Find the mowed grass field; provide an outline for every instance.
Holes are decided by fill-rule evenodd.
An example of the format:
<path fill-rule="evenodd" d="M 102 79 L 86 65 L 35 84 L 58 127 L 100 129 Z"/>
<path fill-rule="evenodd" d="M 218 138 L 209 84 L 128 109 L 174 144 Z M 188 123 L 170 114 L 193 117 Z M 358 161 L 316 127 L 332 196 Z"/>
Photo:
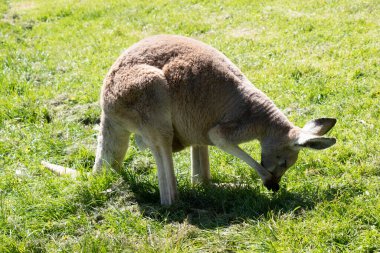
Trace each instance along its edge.
<path fill-rule="evenodd" d="M 60 1 L 0 1 L 0 252 L 380 252 L 380 84 L 380 7 L 378 0 L 242 1 L 115 1 Z M 102 81 L 110 66 L 126 48 L 146 36 L 164 33 L 189 36 L 203 41 L 222 51 L 242 70 L 255 86 L 264 91 L 296 125 L 302 126 L 311 119 L 327 116 L 338 118 L 338 123 L 328 135 L 337 137 L 337 144 L 322 152 L 303 150 L 297 163 L 283 178 L 280 191 L 274 194 L 264 188 L 256 173 L 243 162 L 215 148 L 210 151 L 213 186 L 191 186 L 189 149 L 175 155 L 175 167 L 180 193 L 180 203 L 168 208 L 160 206 L 154 159 L 149 151 L 139 151 L 133 142 L 126 156 L 123 175 L 108 173 L 95 178 L 84 174 L 78 180 L 55 176 L 40 165 L 41 159 L 89 172 L 93 164 L 100 110 L 98 103 Z M 259 161 L 260 146 L 254 141 L 241 146 Z"/>

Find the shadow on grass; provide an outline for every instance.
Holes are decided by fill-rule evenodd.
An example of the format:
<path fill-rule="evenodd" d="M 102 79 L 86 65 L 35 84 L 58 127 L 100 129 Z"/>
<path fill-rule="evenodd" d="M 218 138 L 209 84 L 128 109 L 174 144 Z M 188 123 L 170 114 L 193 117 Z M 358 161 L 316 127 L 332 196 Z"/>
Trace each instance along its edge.
<path fill-rule="evenodd" d="M 159 204 L 159 193 L 158 186 L 136 174 L 127 172 L 122 175 L 129 189 L 133 192 L 135 199 L 139 206 L 141 213 L 146 217 L 162 222 L 181 222 L 186 221 L 191 224 L 203 228 L 214 228 L 227 226 L 242 222 L 249 219 L 269 218 L 273 216 L 285 213 L 291 213 L 296 216 L 302 210 L 308 210 L 313 209 L 316 203 L 316 199 L 306 193 L 304 194 L 288 192 L 283 188 L 279 192 L 275 193 L 264 191 L 260 186 L 238 185 L 230 185 L 226 184 L 203 186 L 191 186 L 189 183 L 179 184 L 179 192 L 180 198 L 177 204 L 170 207 L 164 207 Z"/>

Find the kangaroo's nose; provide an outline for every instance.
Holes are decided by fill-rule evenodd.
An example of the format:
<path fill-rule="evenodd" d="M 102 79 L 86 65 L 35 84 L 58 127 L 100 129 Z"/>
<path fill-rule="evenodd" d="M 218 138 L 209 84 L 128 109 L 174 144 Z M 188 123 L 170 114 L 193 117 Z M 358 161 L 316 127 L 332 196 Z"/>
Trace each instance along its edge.
<path fill-rule="evenodd" d="M 272 176 L 271 180 L 269 180 L 265 182 L 264 181 L 264 185 L 268 190 L 272 190 L 273 192 L 277 192 L 279 189 L 280 188 L 279 183 L 279 179 L 276 179 L 272 174 Z M 265 168 L 264 164 L 262 161 L 260 162 L 261 166 Z"/>
<path fill-rule="evenodd" d="M 272 179 L 265 182 L 264 181 L 264 186 L 269 190 L 273 190 L 271 191 L 276 192 L 278 191 L 280 187 L 279 183 L 280 179 L 278 178 L 273 177 Z"/>
<path fill-rule="evenodd" d="M 273 181 L 269 181 L 269 182 L 264 183 L 264 186 L 269 190 L 273 190 L 271 191 L 276 192 L 278 191 L 280 187 L 278 182 Z"/>

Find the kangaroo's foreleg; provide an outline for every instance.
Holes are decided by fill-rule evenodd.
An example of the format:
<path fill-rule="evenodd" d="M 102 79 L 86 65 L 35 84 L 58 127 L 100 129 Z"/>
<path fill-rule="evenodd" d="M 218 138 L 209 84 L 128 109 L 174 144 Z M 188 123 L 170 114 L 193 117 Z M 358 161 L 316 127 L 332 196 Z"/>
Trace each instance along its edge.
<path fill-rule="evenodd" d="M 248 154 L 244 151 L 237 145 L 229 142 L 227 138 L 222 134 L 222 131 L 220 131 L 220 126 L 217 126 L 215 127 L 209 131 L 209 137 L 212 143 L 219 148 L 228 153 L 244 161 L 250 166 L 255 169 L 257 173 L 258 173 L 264 184 L 264 185 L 272 180 L 273 175 L 264 168 Z"/>

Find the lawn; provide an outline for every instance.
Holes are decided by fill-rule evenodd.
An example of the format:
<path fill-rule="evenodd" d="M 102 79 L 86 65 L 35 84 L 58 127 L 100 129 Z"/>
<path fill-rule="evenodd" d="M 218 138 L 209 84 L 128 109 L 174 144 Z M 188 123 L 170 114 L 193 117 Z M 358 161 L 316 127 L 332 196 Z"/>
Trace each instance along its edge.
<path fill-rule="evenodd" d="M 380 41 L 380 7 L 378 0 L 243 1 L 145 1 L 102 1 L 98 0 L 20 1 L 0 0 L 0 252 L 380 252 Z M 304 150 L 295 166 L 288 171 L 281 183 L 281 190 L 275 194 L 265 189 L 256 173 L 243 162 L 215 148 L 210 149 L 211 169 L 214 185 L 191 187 L 189 149 L 175 155 L 175 168 L 181 197 L 179 203 L 169 208 L 160 207 L 154 159 L 149 151 L 139 151 L 133 141 L 126 157 L 122 174 L 107 173 L 96 178 L 85 174 L 76 180 L 55 176 L 40 165 L 41 159 L 87 172 L 92 170 L 100 111 L 98 103 L 102 81 L 112 63 L 129 46 L 147 36 L 164 33 L 189 36 L 203 41 L 222 51 L 242 70 L 255 86 L 265 92 L 296 125 L 302 126 L 309 120 L 320 117 L 336 117 L 339 121 L 329 135 L 337 138 L 337 145 L 320 152 Z M 254 141 L 241 146 L 258 160 L 260 149 L 258 143 Z"/>

